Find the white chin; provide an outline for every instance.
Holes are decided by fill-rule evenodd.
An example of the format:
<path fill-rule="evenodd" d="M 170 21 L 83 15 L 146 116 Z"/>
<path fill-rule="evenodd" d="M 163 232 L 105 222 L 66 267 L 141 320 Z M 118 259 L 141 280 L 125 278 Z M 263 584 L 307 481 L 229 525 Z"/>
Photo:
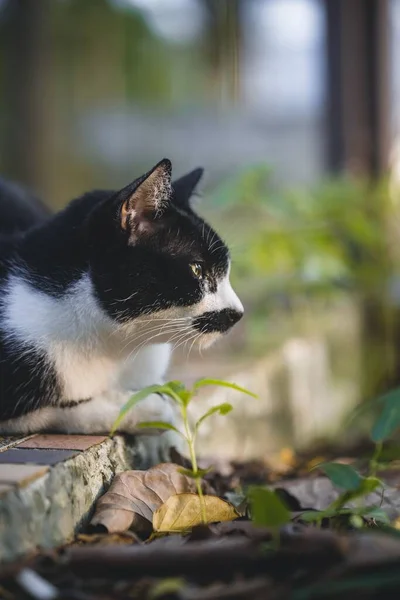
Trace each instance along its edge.
<path fill-rule="evenodd" d="M 207 349 L 219 339 L 221 338 L 222 334 L 218 332 L 212 332 L 214 333 L 209 333 L 202 335 L 199 339 L 198 344 L 201 348 L 202 350 Z"/>

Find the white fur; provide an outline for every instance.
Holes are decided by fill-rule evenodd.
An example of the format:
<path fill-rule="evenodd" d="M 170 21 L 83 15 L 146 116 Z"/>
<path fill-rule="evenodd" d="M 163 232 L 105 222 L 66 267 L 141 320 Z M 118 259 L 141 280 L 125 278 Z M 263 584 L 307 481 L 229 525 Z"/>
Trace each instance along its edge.
<path fill-rule="evenodd" d="M 99 395 L 120 386 L 120 375 L 127 386 L 126 389 L 136 389 L 162 380 L 169 363 L 169 347 L 144 347 L 135 357 L 137 369 L 132 373 L 132 366 L 126 359 L 132 350 L 126 339 L 129 334 L 133 340 L 136 334 L 133 326 L 129 332 L 114 323 L 99 307 L 93 293 L 90 279 L 86 274 L 62 299 L 56 299 L 35 289 L 26 282 L 15 276 L 10 278 L 4 308 L 3 325 L 10 338 L 22 344 L 29 343 L 45 351 L 53 361 L 63 384 L 64 396 L 66 400 L 78 400 Z M 126 371 L 130 367 L 131 379 L 129 383 Z"/>
<path fill-rule="evenodd" d="M 119 325 L 106 315 L 96 300 L 89 275 L 85 275 L 59 299 L 39 291 L 17 275 L 9 277 L 3 305 L 2 327 L 11 341 L 19 345 L 22 352 L 26 342 L 46 352 L 55 367 L 62 384 L 63 397 L 60 403 L 93 398 L 72 408 L 48 407 L 0 424 L 0 432 L 33 432 L 48 429 L 77 433 L 109 432 L 122 407 L 134 391 L 155 383 L 162 383 L 166 375 L 171 354 L 171 343 L 194 340 L 199 333 L 191 327 L 191 319 L 205 312 L 227 308 L 243 311 L 243 306 L 230 285 L 229 274 L 219 283 L 216 293 L 206 293 L 202 301 L 191 307 L 176 308 L 157 312 L 138 318 L 128 325 Z M 136 432 L 138 421 L 163 420 L 176 424 L 176 408 L 158 395 L 153 395 L 136 405 L 120 426 L 124 431 Z M 209 342 L 220 336 L 216 333 L 199 336 Z"/>
<path fill-rule="evenodd" d="M 57 431 L 67 433 L 109 433 L 123 406 L 131 396 L 132 392 L 118 392 L 114 391 L 72 408 L 45 407 L 25 416 L 0 423 L 0 432 L 12 433 L 33 433 L 43 430 Z M 152 463 L 162 462 L 169 459 L 168 450 L 173 446 L 182 453 L 184 451 L 182 438 L 172 431 L 163 432 L 158 430 L 144 430 L 136 427 L 138 423 L 146 421 L 163 421 L 173 424 L 179 429 L 180 425 L 176 408 L 169 400 L 157 394 L 152 394 L 142 402 L 138 403 L 134 409 L 127 414 L 121 425 L 121 430 L 143 436 L 146 441 L 146 453 Z"/>
<path fill-rule="evenodd" d="M 243 305 L 231 286 L 228 273 L 218 284 L 216 292 L 212 293 L 207 293 L 202 301 L 195 306 L 195 314 L 200 316 L 203 312 L 216 311 L 228 308 L 241 312 L 244 310 Z"/>

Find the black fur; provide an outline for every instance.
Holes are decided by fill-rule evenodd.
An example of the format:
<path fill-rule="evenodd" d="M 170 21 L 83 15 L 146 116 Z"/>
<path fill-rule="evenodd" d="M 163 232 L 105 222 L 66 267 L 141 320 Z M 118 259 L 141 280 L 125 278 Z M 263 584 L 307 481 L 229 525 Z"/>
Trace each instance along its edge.
<path fill-rule="evenodd" d="M 130 215 L 126 228 L 121 226 L 123 207 L 152 173 L 154 169 L 119 192 L 105 191 L 93 191 L 72 202 L 63 210 L 52 217 L 41 203 L 18 186 L 0 180 L 0 305 L 9 273 L 16 273 L 39 290 L 55 297 L 61 296 L 85 273 L 89 273 L 99 302 L 109 316 L 122 323 L 143 314 L 157 311 L 173 306 L 189 306 L 201 299 L 205 287 L 214 292 L 218 281 L 228 270 L 228 250 L 220 238 L 191 208 L 189 200 L 203 172 L 198 169 L 173 183 L 170 197 L 161 198 L 163 204 L 162 211 L 152 211 L 145 207 L 140 215 L 140 224 Z M 34 347 L 16 345 L 0 325 L 0 421 L 25 414 L 39 407 L 54 405 L 63 395 L 62 387 L 49 357 Z M 198 322 L 203 331 L 223 331 L 239 317 L 219 311 Z M 201 263 L 204 275 L 199 279 L 195 277 L 190 267 L 190 263 Z M 163 161 L 154 168 L 170 170 L 170 161 Z M 80 399 L 66 399 L 74 403 Z"/>
<path fill-rule="evenodd" d="M 0 354 L 1 358 L 0 373 L 0 420 L 5 420 L 26 414 L 40 407 L 42 408 L 56 404 L 62 393 L 61 387 L 55 370 L 45 353 L 30 345 L 15 347 L 12 341 L 8 340 L 3 330 L 0 334 Z"/>
<path fill-rule="evenodd" d="M 50 212 L 48 208 L 30 192 L 20 185 L 0 178 L 0 235 L 9 234 L 15 234 L 26 230 L 42 223 L 50 216 Z"/>

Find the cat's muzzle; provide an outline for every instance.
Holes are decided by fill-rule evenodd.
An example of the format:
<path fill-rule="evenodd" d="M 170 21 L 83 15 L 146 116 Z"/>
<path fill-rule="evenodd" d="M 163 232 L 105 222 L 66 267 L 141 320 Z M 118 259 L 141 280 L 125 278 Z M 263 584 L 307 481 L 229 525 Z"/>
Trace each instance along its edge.
<path fill-rule="evenodd" d="M 217 332 L 224 333 L 230 330 L 243 316 L 243 311 L 239 311 L 231 308 L 227 308 L 219 311 L 210 311 L 203 314 L 193 320 L 193 328 L 204 334 Z"/>

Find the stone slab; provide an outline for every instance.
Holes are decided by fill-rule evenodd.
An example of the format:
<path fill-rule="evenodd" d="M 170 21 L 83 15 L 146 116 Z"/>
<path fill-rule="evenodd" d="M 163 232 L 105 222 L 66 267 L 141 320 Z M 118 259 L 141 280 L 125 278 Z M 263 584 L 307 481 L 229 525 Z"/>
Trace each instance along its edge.
<path fill-rule="evenodd" d="M 47 549 L 70 541 L 77 532 L 84 530 L 92 514 L 96 500 L 105 492 L 115 474 L 124 470 L 135 468 L 147 468 L 149 461 L 143 441 L 126 440 L 121 436 L 116 436 L 112 439 L 109 438 L 83 452 L 78 452 L 70 459 L 50 467 L 43 467 L 31 465 L 0 464 L 0 485 L 9 485 L 14 484 L 12 489 L 0 496 L 0 563 L 6 563 L 17 559 L 39 547 Z"/>
<path fill-rule="evenodd" d="M 48 467 L 34 465 L 0 464 L 0 484 L 15 484 L 22 487 L 47 473 Z"/>
<path fill-rule="evenodd" d="M 75 450 L 84 451 L 96 444 L 103 442 L 107 436 L 85 435 L 50 434 L 40 434 L 19 443 L 17 448 L 28 449 L 48 449 L 71 450 Z"/>
<path fill-rule="evenodd" d="M 32 449 L 22 449 L 16 448 L 0 453 L 0 464 L 6 463 L 13 464 L 26 464 L 49 465 L 54 465 L 76 456 L 77 452 L 69 450 Z"/>
<path fill-rule="evenodd" d="M 0 436 L 0 452 L 2 452 L 8 449 L 17 445 L 21 442 L 27 441 L 28 440 L 33 437 L 35 436 L 31 435 L 28 435 L 24 436 L 21 435 L 17 436 Z"/>
<path fill-rule="evenodd" d="M 0 483 L 0 496 L 3 494 L 13 490 L 14 488 L 14 486 L 10 484 L 2 483 Z"/>

